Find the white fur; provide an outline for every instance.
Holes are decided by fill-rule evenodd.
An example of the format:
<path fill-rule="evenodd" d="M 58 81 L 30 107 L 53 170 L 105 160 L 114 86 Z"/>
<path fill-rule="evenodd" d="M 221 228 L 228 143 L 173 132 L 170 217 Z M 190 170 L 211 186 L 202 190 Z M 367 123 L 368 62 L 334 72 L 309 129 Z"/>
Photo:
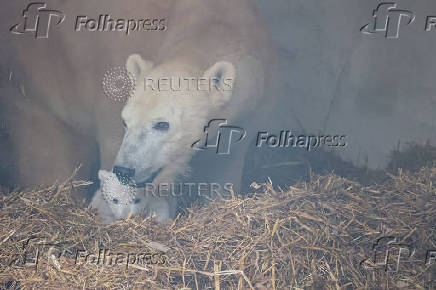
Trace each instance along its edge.
<path fill-rule="evenodd" d="M 197 68 L 181 63 L 166 63 L 156 67 L 152 67 L 152 62 L 143 60 L 139 55 L 135 54 L 128 57 L 126 68 L 131 74 L 137 77 L 137 89 L 122 111 L 122 117 L 126 125 L 124 139 L 116 158 L 115 165 L 135 169 L 135 183 L 141 183 L 158 170 L 162 169 L 153 183 L 171 183 L 179 176 L 187 175 L 189 168 L 188 164 L 193 154 L 191 145 L 201 138 L 204 126 L 209 122 L 211 117 L 232 100 L 233 93 L 232 89 L 220 90 L 224 79 L 234 84 L 236 77 L 236 70 L 234 65 L 227 61 L 218 61 L 203 72 Z M 144 77 L 156 79 L 163 77 L 171 77 L 178 78 L 193 77 L 211 79 L 219 79 L 217 85 L 210 90 L 195 90 L 187 87 L 187 83 L 182 83 L 182 90 L 157 91 L 144 91 Z M 161 197 L 148 197 L 147 206 L 151 212 L 155 212 L 159 219 L 168 219 L 175 211 L 175 202 L 171 203 L 175 198 L 170 197 L 170 201 Z M 160 131 L 153 128 L 157 122 L 169 122 L 169 129 L 165 131 Z M 164 212 L 172 213 L 167 216 Z"/>
<path fill-rule="evenodd" d="M 118 180 L 115 174 L 101 169 L 98 174 L 99 176 L 101 186 L 94 196 L 90 205 L 91 208 L 96 208 L 99 215 L 105 223 L 109 223 L 126 218 L 131 213 L 132 216 L 140 214 L 148 214 L 154 217 L 159 221 L 163 222 L 169 219 L 169 208 L 168 203 L 161 199 L 155 199 L 151 200 L 150 196 L 146 197 L 143 191 L 130 186 L 121 184 Z M 117 203 L 114 203 L 113 199 L 117 199 Z"/>
<path fill-rule="evenodd" d="M 154 176 L 153 184 L 173 183 L 192 172 L 188 181 L 199 182 L 230 183 L 237 186 L 241 181 L 246 145 L 237 147 L 228 158 L 216 158 L 216 154 L 195 154 L 201 161 L 192 159 L 194 152 L 191 146 L 203 137 L 205 127 L 213 119 L 226 119 L 230 124 L 243 126 L 248 132 L 255 124 L 250 120 L 254 118 L 253 111 L 264 97 L 266 70 L 271 64 L 271 56 L 270 42 L 263 24 L 256 11 L 253 1 L 246 0 L 230 1 L 207 1 L 179 0 L 172 5 L 171 22 L 177 25 L 169 25 L 162 40 L 157 47 L 152 61 L 144 60 L 140 54 L 130 55 L 126 62 L 126 68 L 136 79 L 136 89 L 122 110 L 121 117 L 126 125 L 124 137 L 113 166 L 135 169 L 133 179 L 138 185 L 148 181 Z M 145 84 L 145 79 L 157 81 L 164 79 L 184 80 L 189 79 L 213 81 L 213 87 L 208 90 L 187 88 L 187 82 L 177 83 L 177 90 L 150 90 Z M 147 201 L 147 209 L 161 215 L 163 211 L 170 212 L 169 217 L 173 217 L 175 211 L 176 197 L 150 197 Z M 169 123 L 165 130 L 155 130 L 158 123 Z M 147 51 L 144 47 L 137 46 L 139 51 Z M 210 165 L 200 169 L 199 163 Z M 242 117 L 245 123 L 239 123 Z"/>

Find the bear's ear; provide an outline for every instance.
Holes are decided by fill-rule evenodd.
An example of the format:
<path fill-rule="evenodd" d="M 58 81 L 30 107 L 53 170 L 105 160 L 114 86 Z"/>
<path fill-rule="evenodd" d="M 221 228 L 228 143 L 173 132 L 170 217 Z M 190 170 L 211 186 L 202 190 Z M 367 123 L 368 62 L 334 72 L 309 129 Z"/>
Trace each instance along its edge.
<path fill-rule="evenodd" d="M 213 65 L 205 72 L 203 77 L 209 81 L 211 85 L 210 95 L 212 99 L 213 104 L 218 107 L 222 106 L 230 100 L 233 93 L 233 87 L 235 82 L 236 74 L 236 70 L 233 64 L 227 61 L 219 61 Z"/>
<path fill-rule="evenodd" d="M 149 71 L 153 66 L 153 62 L 145 60 L 138 54 L 131 54 L 127 59 L 125 67 L 126 67 L 127 71 L 133 75 L 136 80 L 145 75 L 147 71 Z"/>

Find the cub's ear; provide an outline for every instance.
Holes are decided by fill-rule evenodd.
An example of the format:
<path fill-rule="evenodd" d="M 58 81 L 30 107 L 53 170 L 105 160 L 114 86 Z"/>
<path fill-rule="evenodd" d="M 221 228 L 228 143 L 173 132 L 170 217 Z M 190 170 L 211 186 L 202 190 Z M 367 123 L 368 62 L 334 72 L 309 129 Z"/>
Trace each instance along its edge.
<path fill-rule="evenodd" d="M 213 65 L 205 72 L 203 77 L 209 81 L 211 85 L 210 96 L 214 105 L 219 107 L 227 103 L 231 98 L 233 93 L 233 89 L 235 82 L 236 74 L 236 70 L 234 66 L 231 62 L 225 61 L 219 61 Z"/>
<path fill-rule="evenodd" d="M 127 71 L 133 75 L 136 80 L 140 79 L 139 78 L 144 76 L 148 71 L 152 69 L 153 65 L 154 65 L 152 61 L 145 60 L 138 54 L 131 54 L 127 59 L 125 67 L 126 67 Z"/>

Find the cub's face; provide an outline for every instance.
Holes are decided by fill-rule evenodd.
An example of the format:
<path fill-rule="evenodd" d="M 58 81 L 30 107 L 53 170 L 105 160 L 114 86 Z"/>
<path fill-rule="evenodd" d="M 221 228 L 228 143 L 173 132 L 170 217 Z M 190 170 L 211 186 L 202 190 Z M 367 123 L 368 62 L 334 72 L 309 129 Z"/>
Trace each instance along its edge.
<path fill-rule="evenodd" d="M 126 68 L 137 79 L 137 87 L 134 95 L 129 99 L 122 112 L 122 119 L 125 129 L 125 133 L 123 141 L 115 161 L 114 170 L 120 181 L 127 180 L 126 184 L 135 184 L 140 187 L 147 183 L 169 182 L 178 175 L 183 174 L 192 155 L 192 144 L 199 140 L 211 116 L 230 100 L 232 93 L 231 89 L 225 90 L 225 86 L 232 88 L 234 82 L 235 70 L 232 64 L 227 62 L 218 62 L 205 72 L 199 72 L 189 67 L 169 64 L 154 68 L 150 62 L 145 61 L 138 55 L 131 55 L 127 61 Z M 185 78 L 191 78 L 190 82 Z M 168 79 L 172 81 L 170 85 Z"/>
<path fill-rule="evenodd" d="M 121 184 L 115 174 L 104 170 L 100 170 L 98 174 L 100 182 L 100 188 L 97 194 L 101 194 L 106 206 L 110 211 L 116 220 L 122 219 L 128 216 L 130 212 L 134 215 L 141 213 L 144 209 L 146 205 L 145 197 L 137 194 L 137 190 L 136 188 Z"/>

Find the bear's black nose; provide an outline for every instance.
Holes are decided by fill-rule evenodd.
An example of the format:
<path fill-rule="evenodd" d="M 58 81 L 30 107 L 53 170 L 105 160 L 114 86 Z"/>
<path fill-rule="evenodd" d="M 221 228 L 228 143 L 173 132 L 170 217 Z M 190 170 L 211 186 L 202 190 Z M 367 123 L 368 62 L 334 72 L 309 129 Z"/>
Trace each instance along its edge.
<path fill-rule="evenodd" d="M 113 171 L 113 172 L 117 177 L 121 184 L 126 185 L 128 185 L 134 176 L 135 174 L 135 169 L 118 166 L 114 166 Z"/>

